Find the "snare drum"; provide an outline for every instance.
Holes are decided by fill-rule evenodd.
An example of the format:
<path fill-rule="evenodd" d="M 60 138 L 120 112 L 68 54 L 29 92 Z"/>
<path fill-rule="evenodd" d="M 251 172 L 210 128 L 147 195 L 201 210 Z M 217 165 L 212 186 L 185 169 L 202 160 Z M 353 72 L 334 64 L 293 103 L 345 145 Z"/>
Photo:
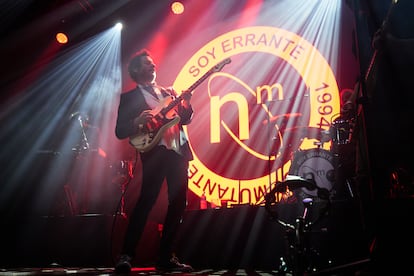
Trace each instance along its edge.
<path fill-rule="evenodd" d="M 336 193 L 333 189 L 335 181 L 334 156 L 331 152 L 323 149 L 311 149 L 309 150 L 299 151 L 294 154 L 294 157 L 289 171 L 289 175 L 294 175 L 299 176 L 305 179 L 314 181 L 317 187 L 327 189 L 331 197 Z M 305 188 L 302 188 L 302 197 L 317 196 L 317 190 L 309 190 Z"/>
<path fill-rule="evenodd" d="M 334 144 L 339 145 L 343 145 L 348 144 L 351 142 L 352 134 L 352 120 L 347 120 L 339 119 L 332 122 L 331 131 L 332 140 Z"/>

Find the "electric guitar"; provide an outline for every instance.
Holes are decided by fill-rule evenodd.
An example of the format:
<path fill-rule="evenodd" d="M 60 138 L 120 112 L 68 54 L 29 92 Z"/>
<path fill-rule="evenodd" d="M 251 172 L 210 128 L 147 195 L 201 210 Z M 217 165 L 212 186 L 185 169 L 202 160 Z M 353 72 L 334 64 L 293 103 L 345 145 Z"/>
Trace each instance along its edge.
<path fill-rule="evenodd" d="M 170 116 L 169 112 L 182 100 L 184 95 L 189 94 L 199 85 L 212 74 L 219 71 L 227 64 L 231 62 L 231 58 L 227 58 L 214 66 L 208 71 L 198 80 L 186 90 L 181 93 L 181 94 L 172 100 L 171 97 L 167 97 L 160 101 L 160 105 L 148 112 L 153 116 L 145 125 L 139 125 L 138 134 L 130 137 L 129 141 L 131 145 L 141 152 L 146 152 L 152 149 L 156 145 L 157 145 L 166 130 L 179 122 L 181 118 L 177 115 Z"/>

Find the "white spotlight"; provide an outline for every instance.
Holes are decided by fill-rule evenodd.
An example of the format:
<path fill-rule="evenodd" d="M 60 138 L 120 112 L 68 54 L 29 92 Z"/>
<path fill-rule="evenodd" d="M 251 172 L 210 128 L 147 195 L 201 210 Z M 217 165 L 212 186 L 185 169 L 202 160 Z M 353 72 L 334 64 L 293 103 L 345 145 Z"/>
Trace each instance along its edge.
<path fill-rule="evenodd" d="M 116 29 L 120 31 L 120 29 L 121 31 L 123 27 L 122 23 L 116 23 L 115 26 Z"/>

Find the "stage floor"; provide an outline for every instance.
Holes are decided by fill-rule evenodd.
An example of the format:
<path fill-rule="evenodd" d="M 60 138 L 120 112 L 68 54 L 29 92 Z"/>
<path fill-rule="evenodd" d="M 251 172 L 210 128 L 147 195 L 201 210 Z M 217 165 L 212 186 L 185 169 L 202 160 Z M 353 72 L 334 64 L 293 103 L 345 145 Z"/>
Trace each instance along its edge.
<path fill-rule="evenodd" d="M 181 273 L 177 272 L 169 273 L 160 273 L 156 271 L 154 267 L 134 267 L 129 275 L 178 275 L 219 275 L 234 276 L 238 275 L 243 276 L 250 275 L 261 276 L 282 275 L 287 276 L 294 275 L 290 272 L 281 272 L 277 270 L 236 269 L 201 269 L 197 270 L 197 269 L 190 273 Z M 49 267 L 45 268 L 30 268 L 8 269 L 0 269 L 0 275 L 50 275 L 118 275 L 113 268 L 109 268 L 103 267 L 99 268 L 61 267 Z M 343 276 L 356 275 L 360 276 L 375 275 L 370 268 L 370 261 L 367 259 L 343 266 L 339 267 L 334 267 L 328 270 L 315 271 L 315 272 L 302 274 L 307 276 L 316 275 L 330 275 Z"/>
<path fill-rule="evenodd" d="M 103 215 L 85 215 L 74 217 L 56 217 L 36 218 L 32 220 L 17 217 L 2 226 L 4 234 L 0 235 L 3 255 L 0 259 L 0 275 L 64 275 L 68 274 L 97 275 L 116 275 L 113 269 L 114 260 L 119 252 L 119 246 L 122 239 L 121 230 L 125 229 L 126 221 L 117 219 L 118 224 L 114 227 L 114 217 Z M 218 210 L 212 209 L 186 212 L 183 222 L 183 227 L 178 238 L 182 245 L 177 255 L 184 262 L 192 265 L 196 270 L 191 273 L 170 273 L 176 275 L 293 275 L 283 272 L 279 265 L 279 256 L 288 256 L 284 242 L 287 232 L 278 224 L 267 220 L 266 212 L 260 206 Z M 411 255 L 406 253 L 414 247 L 414 240 L 408 215 L 414 213 L 414 202 L 406 202 L 398 201 L 389 203 L 376 210 L 380 215 L 376 220 L 376 234 L 372 242 L 368 243 L 355 215 L 354 209 L 345 204 L 338 202 L 334 204 L 330 215 L 323 224 L 327 231 L 311 232 L 310 248 L 308 260 L 316 270 L 305 275 L 386 275 L 406 275 L 406 271 L 411 271 L 412 259 Z M 134 267 L 131 275 L 161 275 L 153 267 L 159 237 L 157 224 L 149 224 L 142 243 L 138 245 L 136 260 L 132 263 Z M 294 213 L 294 206 L 288 205 L 281 210 L 280 214 Z M 293 267 L 289 266 L 288 273 Z"/>

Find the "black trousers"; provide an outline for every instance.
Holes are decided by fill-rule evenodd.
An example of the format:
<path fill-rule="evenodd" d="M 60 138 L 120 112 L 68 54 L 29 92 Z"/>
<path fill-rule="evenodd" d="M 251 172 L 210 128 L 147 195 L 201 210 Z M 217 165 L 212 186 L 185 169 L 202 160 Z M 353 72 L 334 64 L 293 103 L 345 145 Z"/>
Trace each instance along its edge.
<path fill-rule="evenodd" d="M 174 239 L 182 218 L 187 203 L 188 177 L 188 161 L 182 156 L 171 150 L 166 149 L 164 146 L 157 146 L 149 152 L 141 154 L 142 168 L 142 182 L 141 193 L 129 218 L 129 222 L 123 246 L 122 254 L 126 254 L 132 257 L 135 255 L 136 246 L 140 239 L 144 230 L 148 216 L 154 205 L 157 199 L 165 178 L 166 180 L 168 192 L 168 206 L 161 237 L 159 252 L 159 263 L 167 262 L 171 258 L 174 247 Z"/>

